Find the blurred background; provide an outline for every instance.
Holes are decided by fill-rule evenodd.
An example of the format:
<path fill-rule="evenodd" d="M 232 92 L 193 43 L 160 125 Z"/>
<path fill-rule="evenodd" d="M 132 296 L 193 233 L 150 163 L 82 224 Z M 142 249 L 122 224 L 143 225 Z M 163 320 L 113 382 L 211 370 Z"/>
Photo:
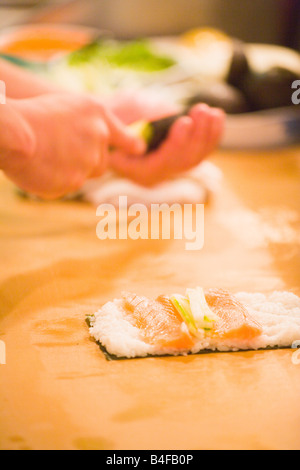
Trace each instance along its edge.
<path fill-rule="evenodd" d="M 20 23 L 33 22 L 51 22 L 74 23 L 92 26 L 112 31 L 118 38 L 130 38 L 149 35 L 168 35 L 180 33 L 194 27 L 209 26 L 225 30 L 228 34 L 249 42 L 254 42 L 280 44 L 300 50 L 300 0 L 162 0 L 25 0 L 0 0 L 0 28 Z"/>

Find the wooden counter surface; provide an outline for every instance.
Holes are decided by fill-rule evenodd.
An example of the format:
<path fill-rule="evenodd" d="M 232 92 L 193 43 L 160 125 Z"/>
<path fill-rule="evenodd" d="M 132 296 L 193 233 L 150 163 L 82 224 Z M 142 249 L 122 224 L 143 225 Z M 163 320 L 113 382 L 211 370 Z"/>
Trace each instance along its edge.
<path fill-rule="evenodd" d="M 271 449 L 300 449 L 300 366 L 292 364 L 292 350 L 204 355 L 174 358 L 157 358 L 108 362 L 89 336 L 84 318 L 126 289 L 153 297 L 161 293 L 172 293 L 195 285 L 223 287 L 233 291 L 268 292 L 274 290 L 290 290 L 300 296 L 300 149 L 290 149 L 267 153 L 220 153 L 212 159 L 225 172 L 222 190 L 207 207 L 205 214 L 205 248 L 199 252 L 186 252 L 182 241 L 99 241 L 96 236 L 97 220 L 94 207 L 78 203 L 37 203 L 17 198 L 11 184 L 0 176 L 0 339 L 6 343 L 7 365 L 0 365 L 0 449 Z"/>

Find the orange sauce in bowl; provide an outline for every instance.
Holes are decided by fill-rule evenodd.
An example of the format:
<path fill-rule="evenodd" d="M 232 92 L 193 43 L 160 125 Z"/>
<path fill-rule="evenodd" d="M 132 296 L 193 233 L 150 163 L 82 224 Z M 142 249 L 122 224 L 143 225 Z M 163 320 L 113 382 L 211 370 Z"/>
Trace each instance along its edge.
<path fill-rule="evenodd" d="M 79 49 L 93 40 L 96 36 L 96 31 L 88 28 L 72 26 L 44 25 L 29 25 L 11 29 L 3 32 L 0 36 L 0 52 L 20 57 L 25 59 L 41 61 L 46 61 L 58 55 L 66 54 Z"/>

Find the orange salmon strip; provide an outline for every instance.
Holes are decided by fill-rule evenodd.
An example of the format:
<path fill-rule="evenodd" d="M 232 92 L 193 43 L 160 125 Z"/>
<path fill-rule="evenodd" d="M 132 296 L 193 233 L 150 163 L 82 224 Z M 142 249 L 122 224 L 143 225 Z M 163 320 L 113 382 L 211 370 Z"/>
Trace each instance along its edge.
<path fill-rule="evenodd" d="M 221 319 L 215 323 L 213 335 L 225 339 L 229 339 L 250 340 L 262 334 L 262 328 L 260 324 L 253 319 L 246 309 L 235 297 L 225 290 L 217 289 L 211 289 L 205 293 L 206 300 L 211 310 Z"/>
<path fill-rule="evenodd" d="M 174 349 L 178 351 L 189 351 L 198 340 L 190 334 L 187 329 L 183 329 L 183 320 L 167 296 L 161 296 L 155 301 L 133 294 L 127 293 L 123 295 L 125 312 L 130 316 L 130 322 L 140 330 L 143 340 L 149 344 L 168 349 Z M 262 327 L 251 316 L 246 309 L 235 297 L 225 290 L 217 290 L 211 289 L 205 293 L 206 300 L 211 310 L 220 318 L 215 323 L 213 329 L 208 335 L 214 338 L 239 340 L 243 341 L 250 340 L 262 334 Z"/>
<path fill-rule="evenodd" d="M 163 296 L 159 297 L 156 301 L 150 300 L 145 297 L 138 296 L 134 294 L 124 294 L 123 298 L 125 305 L 125 309 L 130 316 L 134 325 L 141 330 L 141 334 L 146 342 L 154 345 L 156 344 L 163 348 L 173 348 L 179 351 L 189 350 L 193 346 L 194 341 L 190 334 L 182 329 L 182 319 L 168 298 Z"/>

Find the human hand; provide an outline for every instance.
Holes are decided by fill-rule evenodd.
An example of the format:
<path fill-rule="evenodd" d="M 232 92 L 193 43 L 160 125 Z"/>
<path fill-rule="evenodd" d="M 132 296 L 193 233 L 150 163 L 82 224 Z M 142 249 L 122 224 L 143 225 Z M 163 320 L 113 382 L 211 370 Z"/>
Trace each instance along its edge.
<path fill-rule="evenodd" d="M 168 137 L 157 150 L 142 157 L 131 156 L 118 151 L 112 154 L 110 160 L 112 168 L 119 173 L 143 185 L 153 185 L 167 179 L 171 178 L 196 166 L 205 158 L 214 151 L 220 141 L 224 127 L 225 115 L 222 110 L 208 107 L 202 103 L 192 108 L 189 115 L 179 118 L 172 127 Z M 178 109 L 166 102 L 159 102 L 137 94 L 135 99 L 133 96 L 124 98 L 120 97 L 112 103 L 112 108 L 117 115 L 128 123 L 142 119 L 153 120 L 177 113 Z"/>
<path fill-rule="evenodd" d="M 145 145 L 142 140 L 133 136 L 115 116 L 100 103 L 89 97 L 70 94 L 49 94 L 26 100 L 11 100 L 9 104 L 17 114 L 31 134 L 31 145 L 30 152 L 18 154 L 14 153 L 7 158 L 3 169 L 9 178 L 25 191 L 45 199 L 55 199 L 78 190 L 87 179 L 97 177 L 103 174 L 109 166 L 110 155 L 109 151 L 112 146 L 126 155 L 137 155 L 145 152 Z"/>

